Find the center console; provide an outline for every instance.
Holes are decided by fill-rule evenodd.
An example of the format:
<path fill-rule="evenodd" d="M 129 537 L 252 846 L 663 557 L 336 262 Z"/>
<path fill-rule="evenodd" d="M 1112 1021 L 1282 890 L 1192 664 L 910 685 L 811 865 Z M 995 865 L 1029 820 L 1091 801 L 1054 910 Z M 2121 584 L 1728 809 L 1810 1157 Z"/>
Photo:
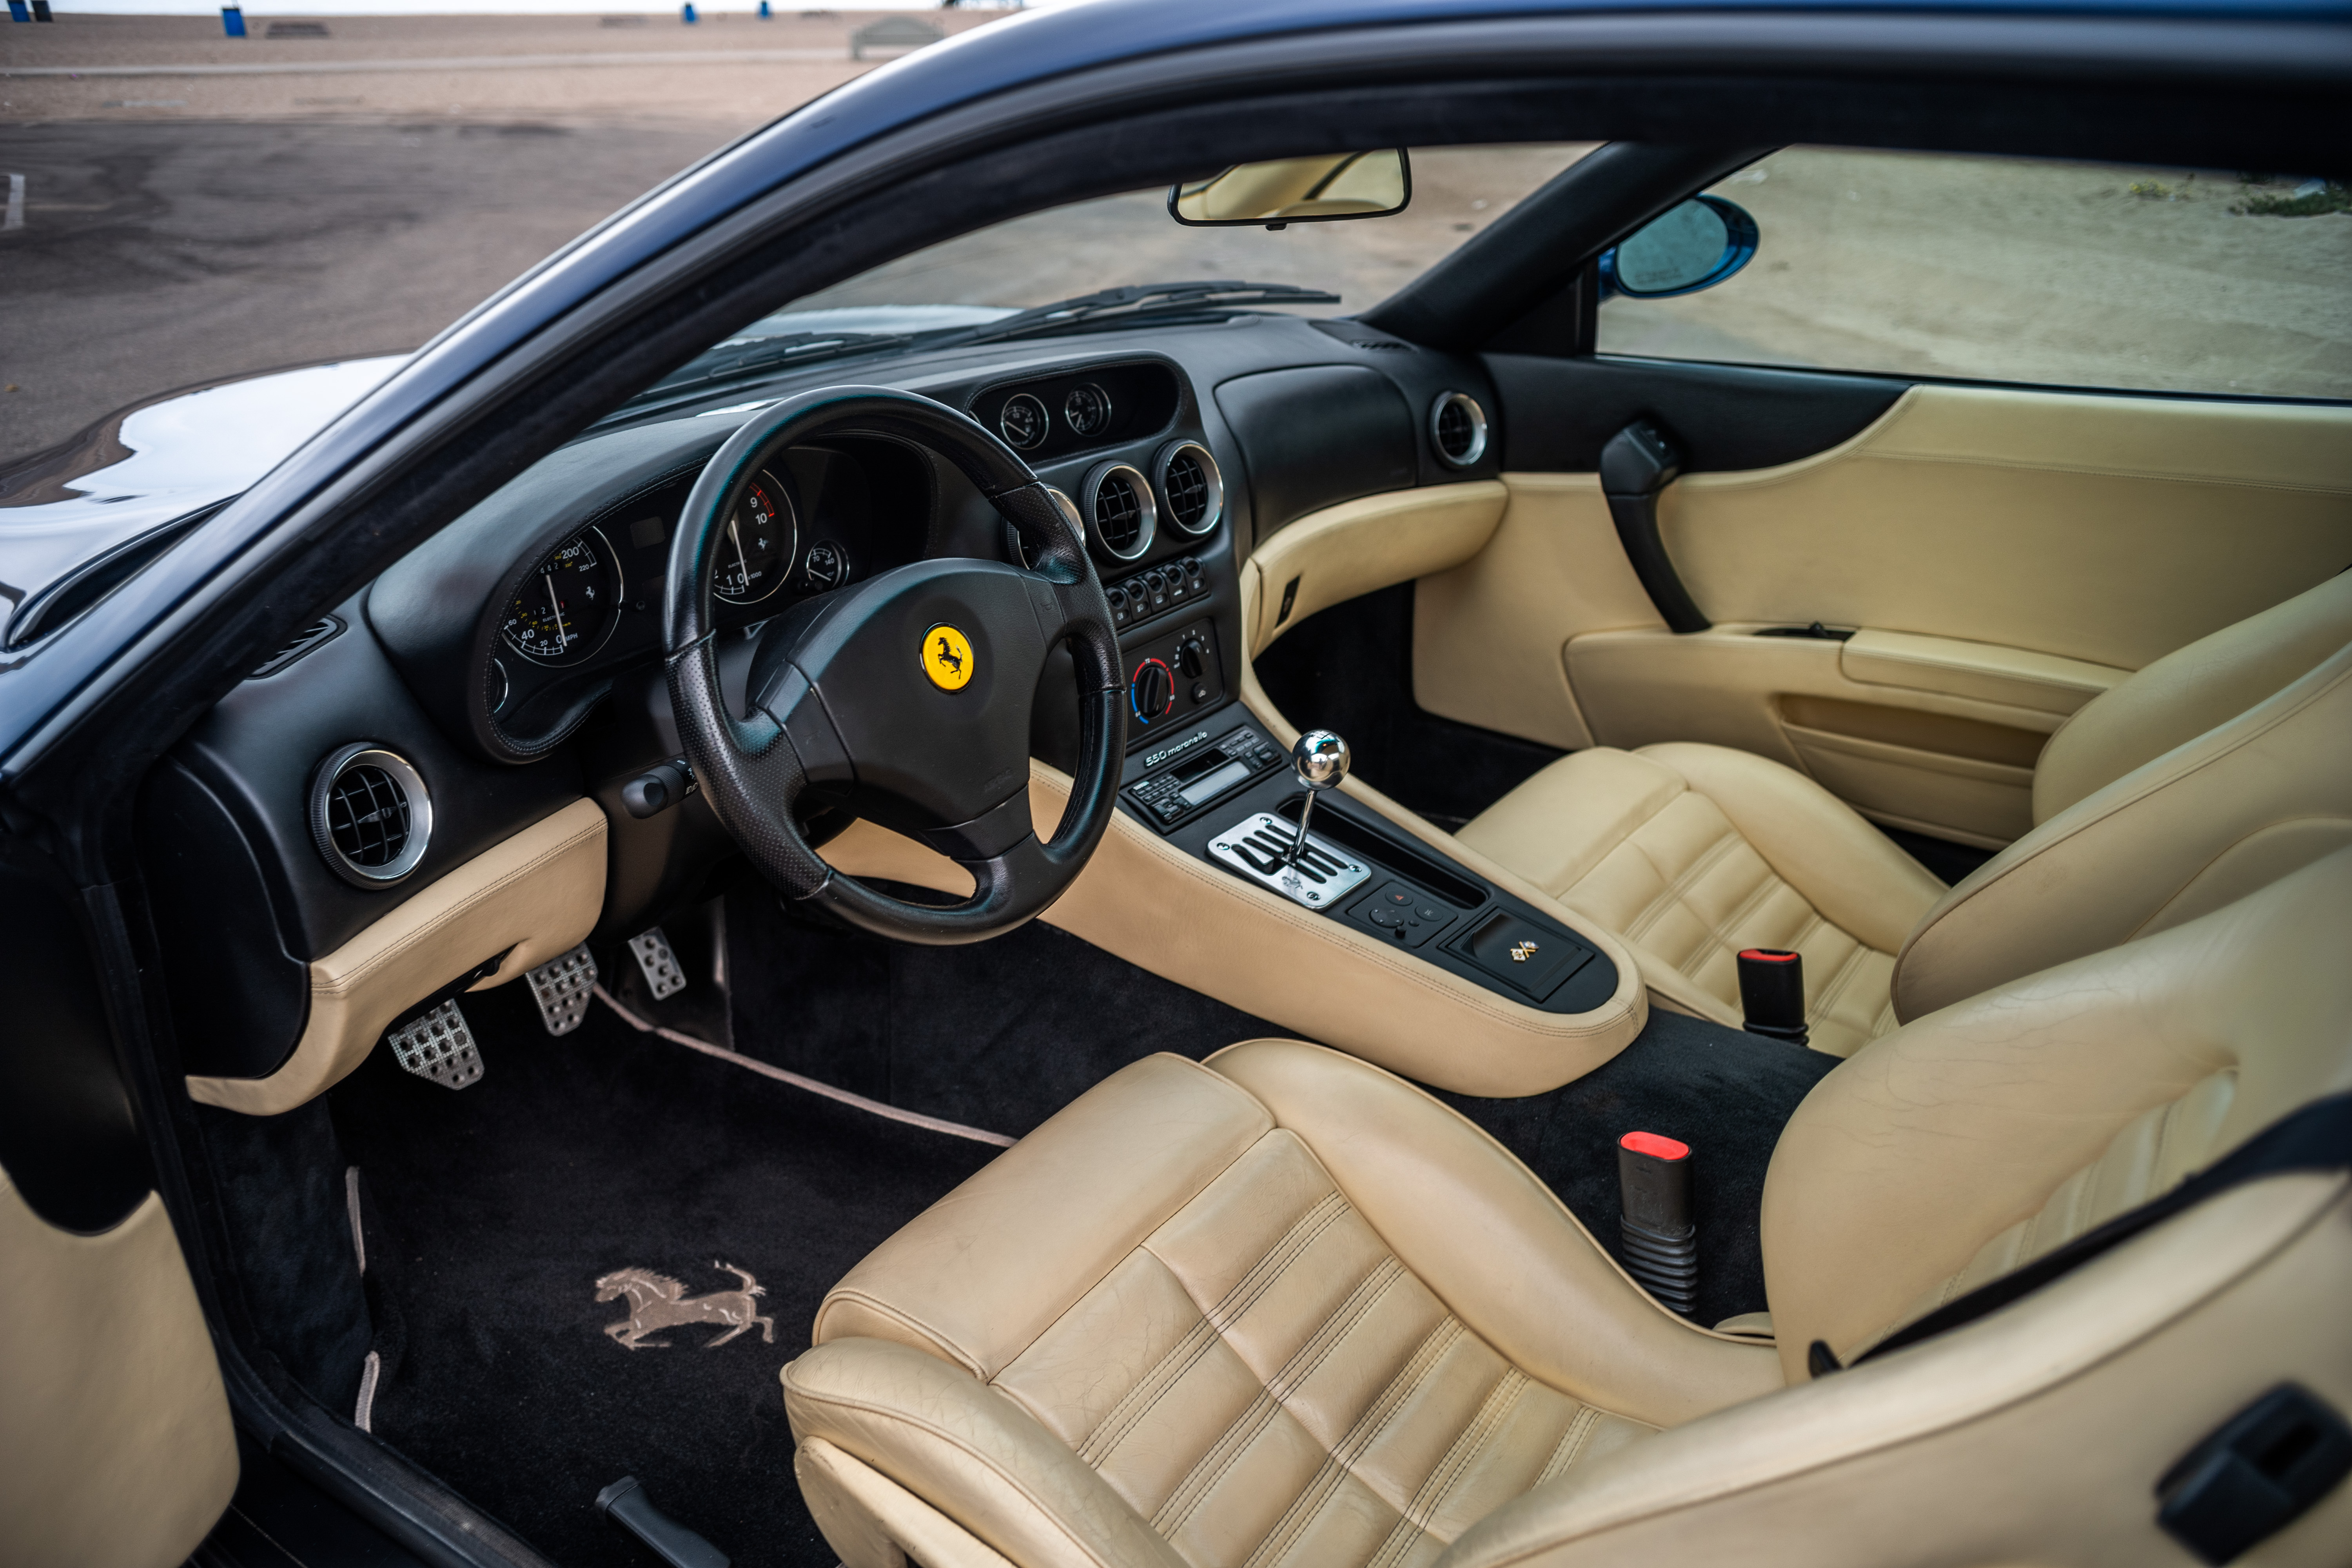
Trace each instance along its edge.
<path fill-rule="evenodd" d="M 1547 1014 L 1582 1014 L 1604 1005 L 1618 988 L 1617 968 L 1604 953 L 1544 912 L 1450 859 L 1335 790 L 1318 798 L 1302 842 L 1298 829 L 1309 793 L 1294 773 L 1288 754 L 1273 743 L 1238 704 L 1225 702 L 1174 726 L 1152 723 L 1127 759 L 1120 806 L 1179 848 L 1330 920 L 1339 921 L 1496 994 Z"/>

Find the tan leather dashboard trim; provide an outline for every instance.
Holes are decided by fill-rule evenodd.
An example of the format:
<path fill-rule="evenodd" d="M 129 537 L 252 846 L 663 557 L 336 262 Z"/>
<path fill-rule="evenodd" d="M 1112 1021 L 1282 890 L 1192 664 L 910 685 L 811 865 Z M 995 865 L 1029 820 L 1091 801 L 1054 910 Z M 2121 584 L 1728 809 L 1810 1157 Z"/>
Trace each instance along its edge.
<path fill-rule="evenodd" d="M 1541 1093 L 1593 1069 L 1631 1042 L 1647 1018 L 1640 970 L 1622 942 L 1505 875 L 1493 879 L 1572 928 L 1617 966 L 1619 984 L 1607 1005 L 1588 1014 L 1561 1016 L 1524 1007 L 1317 913 L 1303 910 L 1182 851 L 1122 813 L 1115 816 L 1094 858 L 1043 920 L 1132 963 L 1314 1039 L 1441 1089 L 1493 1098 Z M 927 847 L 861 820 L 822 850 L 840 870 L 960 893 L 972 888 L 968 873 Z M 1058 823 L 1070 786 L 1066 774 L 1033 762 L 1031 811 L 1040 824 Z M 1482 872 L 1488 869 L 1448 837 L 1430 839 L 1435 847 Z M 1397 808 L 1350 784 L 1349 792 L 1394 819 Z"/>
<path fill-rule="evenodd" d="M 487 960 L 505 954 L 498 972 L 470 988 L 477 991 L 505 983 L 585 941 L 602 910 L 606 867 L 604 815 L 593 800 L 580 799 L 459 866 L 412 895 L 335 951 L 310 963 L 310 1012 L 294 1053 L 277 1071 L 261 1079 L 189 1076 L 187 1089 L 194 1100 L 247 1114 L 274 1115 L 305 1103 L 354 1070 L 402 1012 Z"/>
<path fill-rule="evenodd" d="M 1359 499 L 1300 518 L 1259 547 L 1243 571 L 1258 578 L 1257 615 L 1244 616 L 1246 650 L 1253 657 L 1288 629 L 1320 609 L 1390 586 L 1454 568 L 1479 554 L 1496 531 L 1509 492 L 1496 480 L 1416 488 Z M 1281 616 L 1282 591 L 1294 577 L 1300 584 L 1286 616 Z"/>

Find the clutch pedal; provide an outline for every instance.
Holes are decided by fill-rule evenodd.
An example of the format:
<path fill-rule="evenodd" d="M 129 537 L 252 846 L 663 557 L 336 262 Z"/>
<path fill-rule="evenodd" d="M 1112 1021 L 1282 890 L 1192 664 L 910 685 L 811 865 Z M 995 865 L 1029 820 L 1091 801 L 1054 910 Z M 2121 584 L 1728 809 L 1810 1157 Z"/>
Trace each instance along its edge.
<path fill-rule="evenodd" d="M 446 1001 L 388 1032 L 386 1038 L 401 1068 L 451 1089 L 463 1089 L 479 1079 L 483 1073 L 483 1063 L 470 1029 L 455 999 Z"/>
<path fill-rule="evenodd" d="M 528 972 L 526 976 L 548 1034 L 558 1037 L 570 1033 L 581 1026 L 599 976 L 597 964 L 584 943 Z"/>
<path fill-rule="evenodd" d="M 1212 857 L 1265 887 L 1309 908 L 1325 909 L 1370 878 L 1370 868 L 1315 834 L 1308 833 L 1293 864 L 1290 852 L 1297 837 L 1297 827 L 1270 813 L 1257 812 L 1213 837 L 1209 847 Z"/>

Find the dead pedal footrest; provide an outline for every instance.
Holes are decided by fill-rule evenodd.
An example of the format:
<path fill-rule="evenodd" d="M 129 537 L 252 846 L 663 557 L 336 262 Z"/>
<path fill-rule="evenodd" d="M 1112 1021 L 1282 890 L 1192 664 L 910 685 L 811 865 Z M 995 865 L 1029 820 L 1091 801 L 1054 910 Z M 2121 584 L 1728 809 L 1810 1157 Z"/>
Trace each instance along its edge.
<path fill-rule="evenodd" d="M 454 1090 L 468 1087 L 483 1076 L 483 1063 L 469 1026 L 453 998 L 390 1030 L 385 1037 L 398 1065 L 404 1070 Z"/>

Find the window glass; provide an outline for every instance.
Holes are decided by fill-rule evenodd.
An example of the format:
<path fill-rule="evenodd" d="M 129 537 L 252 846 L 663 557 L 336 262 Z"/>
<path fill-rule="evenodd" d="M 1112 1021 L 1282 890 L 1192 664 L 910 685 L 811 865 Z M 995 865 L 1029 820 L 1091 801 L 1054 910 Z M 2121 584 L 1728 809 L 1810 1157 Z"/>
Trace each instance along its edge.
<path fill-rule="evenodd" d="M 1781 151 L 1712 187 L 1758 219 L 1760 247 L 1747 269 L 1706 292 L 1661 300 L 1609 300 L 1600 312 L 1599 347 L 1604 353 L 2070 385 L 2335 398 L 2352 397 L 2352 189 L 2319 181 L 1992 158 L 1800 149 Z"/>

